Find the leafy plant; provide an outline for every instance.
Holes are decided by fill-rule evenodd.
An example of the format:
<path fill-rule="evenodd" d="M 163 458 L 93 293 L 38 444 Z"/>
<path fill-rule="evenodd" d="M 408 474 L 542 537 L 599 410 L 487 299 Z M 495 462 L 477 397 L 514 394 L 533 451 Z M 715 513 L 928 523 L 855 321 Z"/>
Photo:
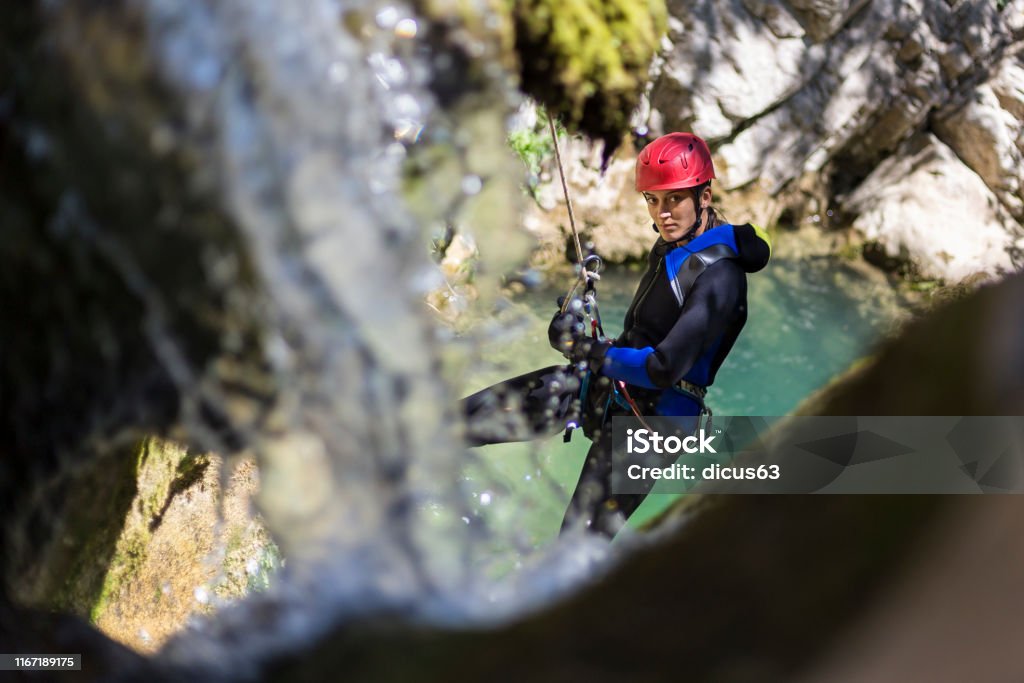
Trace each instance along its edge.
<path fill-rule="evenodd" d="M 537 185 L 542 171 L 547 162 L 554 157 L 554 144 L 551 137 L 547 113 L 538 106 L 535 120 L 532 124 L 512 131 L 507 138 L 508 144 L 512 150 L 516 152 L 528 169 L 530 176 L 529 184 L 532 189 Z M 556 131 L 559 138 L 565 136 L 565 129 L 556 121 Z"/>
<path fill-rule="evenodd" d="M 255 562 L 255 571 L 249 574 L 247 586 L 247 592 L 261 592 L 267 590 L 271 584 L 273 575 L 284 565 L 284 561 L 277 546 L 272 541 L 268 540 L 266 545 L 261 550 L 259 556 Z"/>

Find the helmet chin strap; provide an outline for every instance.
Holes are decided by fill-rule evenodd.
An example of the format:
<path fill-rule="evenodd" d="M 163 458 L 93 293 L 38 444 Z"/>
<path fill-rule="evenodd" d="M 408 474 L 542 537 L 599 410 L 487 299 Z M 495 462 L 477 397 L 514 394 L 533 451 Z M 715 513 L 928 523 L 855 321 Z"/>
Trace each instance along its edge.
<path fill-rule="evenodd" d="M 689 231 L 681 238 L 677 242 L 688 236 L 691 238 L 696 237 L 702 223 L 703 213 L 703 208 L 701 204 L 701 196 L 705 188 L 709 187 L 710 181 L 694 187 L 694 203 L 696 210 L 696 216 L 693 225 Z"/>
<path fill-rule="evenodd" d="M 710 182 L 694 187 L 694 202 L 696 210 L 696 217 L 691 229 L 678 239 L 669 244 L 679 244 L 685 240 L 689 241 L 695 237 L 702 223 L 703 213 L 703 208 L 701 205 L 700 197 L 703 191 L 710 183 Z M 656 223 L 652 223 L 652 228 L 655 232 L 661 234 Z"/>
<path fill-rule="evenodd" d="M 691 229 L 687 234 L 695 237 L 701 225 L 702 221 L 702 216 L 703 208 L 698 205 L 696 215 L 695 221 Z"/>
<path fill-rule="evenodd" d="M 702 221 L 702 208 L 699 208 L 698 210 L 696 219 L 690 230 L 678 239 L 668 244 L 679 244 L 685 241 L 688 241 L 694 237 L 699 229 Z M 652 223 L 652 229 L 660 235 L 660 232 L 656 223 Z"/>
<path fill-rule="evenodd" d="M 679 244 L 684 241 L 689 241 L 696 237 L 702 223 L 703 213 L 703 208 L 700 202 L 700 197 L 702 190 L 706 185 L 701 185 L 694 189 L 694 201 L 696 209 L 696 217 L 691 229 L 672 244 Z"/>

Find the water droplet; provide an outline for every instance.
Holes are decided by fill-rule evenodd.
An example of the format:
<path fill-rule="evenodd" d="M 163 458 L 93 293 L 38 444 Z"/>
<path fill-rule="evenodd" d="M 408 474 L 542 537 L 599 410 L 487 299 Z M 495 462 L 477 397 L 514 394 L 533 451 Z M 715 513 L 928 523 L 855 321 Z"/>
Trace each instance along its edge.
<path fill-rule="evenodd" d="M 486 52 L 486 46 L 482 41 L 476 40 L 470 40 L 465 45 L 467 52 L 473 57 L 477 59 L 482 58 Z"/>
<path fill-rule="evenodd" d="M 346 81 L 349 75 L 349 70 L 346 64 L 341 61 L 335 61 L 330 66 L 328 72 L 329 80 L 334 84 L 340 84 Z"/>
<path fill-rule="evenodd" d="M 392 28 L 399 20 L 399 12 L 397 8 L 389 6 L 379 11 L 375 17 L 377 25 L 382 28 L 387 29 Z"/>
<path fill-rule="evenodd" d="M 486 506 L 490 504 L 492 500 L 492 494 L 486 491 L 480 495 L 480 501 L 482 505 Z"/>
<path fill-rule="evenodd" d="M 461 184 L 462 192 L 466 195 L 470 196 L 478 194 L 482 190 L 483 184 L 482 179 L 478 176 L 470 174 L 464 177 Z"/>
<path fill-rule="evenodd" d="M 424 126 L 419 122 L 411 120 L 398 121 L 394 133 L 394 138 L 400 142 L 411 143 L 417 142 Z"/>
<path fill-rule="evenodd" d="M 389 90 L 393 87 L 397 87 L 403 85 L 407 79 L 406 69 L 398 59 L 391 57 L 379 52 L 375 52 L 368 57 L 367 60 L 373 70 L 375 77 L 378 81 L 385 89 Z"/>
<path fill-rule="evenodd" d="M 542 273 L 535 269 L 527 269 L 522 275 L 520 279 L 527 288 L 535 288 L 541 286 L 544 282 Z"/>
<path fill-rule="evenodd" d="M 392 101 L 392 105 L 393 111 L 398 118 L 409 119 L 417 119 L 421 117 L 422 113 L 422 108 L 418 100 L 411 94 L 406 93 L 398 96 Z"/>
<path fill-rule="evenodd" d="M 448 70 L 452 65 L 452 57 L 444 52 L 434 57 L 434 66 L 436 71 L 442 72 Z"/>
<path fill-rule="evenodd" d="M 29 157 L 34 160 L 40 160 L 49 156 L 52 146 L 48 136 L 43 132 L 31 126 L 27 132 L 26 141 L 26 151 Z"/>
<path fill-rule="evenodd" d="M 418 31 L 418 26 L 415 20 L 410 18 L 406 18 L 397 22 L 394 31 L 396 36 L 400 38 L 412 38 L 416 36 Z"/>
<path fill-rule="evenodd" d="M 396 164 L 401 162 L 407 154 L 406 149 L 403 145 L 397 142 L 393 142 L 386 147 L 382 156 L 389 161 Z"/>
<path fill-rule="evenodd" d="M 156 126 L 151 132 L 150 137 L 150 144 L 154 152 L 158 154 L 165 154 L 172 150 L 175 144 L 175 137 L 174 133 L 169 126 L 160 124 Z"/>
<path fill-rule="evenodd" d="M 194 590 L 194 597 L 197 602 L 204 605 L 208 604 L 210 597 L 208 591 L 204 587 L 200 586 Z"/>

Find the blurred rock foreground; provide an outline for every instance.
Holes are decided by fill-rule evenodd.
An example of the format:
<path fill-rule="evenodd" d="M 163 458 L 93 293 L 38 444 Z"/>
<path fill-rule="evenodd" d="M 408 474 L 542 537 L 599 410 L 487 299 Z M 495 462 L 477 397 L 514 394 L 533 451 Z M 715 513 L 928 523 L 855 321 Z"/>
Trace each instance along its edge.
<path fill-rule="evenodd" d="M 413 103 L 494 139 L 469 153 L 450 140 L 423 137 L 439 171 L 456 167 L 462 193 L 438 194 L 436 221 L 481 216 L 479 201 L 492 201 L 510 221 L 516 188 L 502 154 L 506 71 L 473 67 L 487 62 L 458 20 L 425 33 L 432 56 L 447 55 L 457 77 L 406 81 L 399 58 L 411 29 L 396 17 L 345 15 L 344 31 L 281 6 L 113 1 L 18 4 L 0 28 L 0 218 L 7 238 L 0 243 L 0 397 L 0 503 L 3 582 L 0 586 L 0 649 L 14 653 L 82 653 L 85 680 L 566 680 L 793 680 L 1020 679 L 1021 602 L 1020 497 L 736 497 L 717 500 L 656 543 L 639 548 L 599 580 L 568 599 L 487 629 L 435 625 L 415 599 L 444 589 L 444 576 L 422 558 L 421 533 L 433 544 L 460 537 L 460 523 L 424 531 L 411 519 L 421 467 L 440 483 L 453 481 L 459 447 L 449 397 L 436 377 L 440 345 L 421 306 L 424 235 L 393 201 L 366 202 L 377 182 L 393 192 L 395 143 L 419 122 Z M 227 454 L 253 448 L 263 477 L 259 504 L 296 573 L 289 600 L 254 600 L 150 658 L 131 652 L 68 611 L 26 606 L 20 587 L 42 572 L 61 574 L 44 553 L 66 542 L 92 559 L 114 558 L 118 535 L 90 536 L 93 522 L 128 519 L 135 479 L 134 444 L 154 433 Z M 1011 275 L 918 321 L 844 382 L 829 388 L 806 410 L 830 414 L 1020 414 L 1024 408 L 1024 276 Z M 932 45 L 932 25 L 974 11 L 979 29 L 962 33 L 974 59 L 935 58 L 966 89 L 972 64 L 1015 54 L 1020 2 L 927 6 L 940 18 L 882 31 L 896 5 L 793 6 L 743 5 L 748 28 L 797 38 L 820 62 L 788 83 L 793 98 L 856 83 L 858 46 Z M 878 150 L 860 149 L 852 130 L 877 123 L 902 100 L 870 97 L 858 102 L 882 108 L 825 124 L 831 137 L 799 136 L 780 126 L 745 168 L 727 150 L 774 117 L 819 111 L 821 106 L 765 103 L 744 114 L 712 100 L 735 128 L 713 135 L 726 168 L 770 178 L 769 163 L 797 169 L 795 190 L 820 169 L 857 204 L 856 190 L 876 172 L 898 177 L 904 155 L 914 169 L 955 159 L 928 149 L 943 142 L 939 127 L 915 122 Z M 671 9 L 677 23 L 703 17 L 721 30 L 688 32 L 694 48 L 708 35 L 730 40 L 741 31 L 706 6 Z M 522 255 L 501 230 L 477 240 L 482 256 L 505 247 L 510 263 Z M 744 50 L 720 58 L 705 44 L 706 64 L 739 69 Z M 699 122 L 698 112 L 660 104 L 659 112 Z M 385 576 L 392 602 L 370 602 Z M 982 79 L 1002 108 L 1007 89 Z M 382 55 L 377 72 L 363 71 L 368 55 Z M 668 96 L 658 80 L 649 100 Z M 345 612 L 337 596 L 361 601 Z M 345 88 L 324 89 L 323 73 Z M 751 188 L 730 175 L 725 187 Z M 851 43 L 829 54 L 832 39 Z M 991 205 L 1015 215 L 1011 201 Z M 374 168 L 370 180 L 351 169 Z M 297 49 L 289 31 L 308 40 Z M 711 85 L 693 97 L 713 98 Z M 345 154 L 321 153 L 337 143 Z"/>

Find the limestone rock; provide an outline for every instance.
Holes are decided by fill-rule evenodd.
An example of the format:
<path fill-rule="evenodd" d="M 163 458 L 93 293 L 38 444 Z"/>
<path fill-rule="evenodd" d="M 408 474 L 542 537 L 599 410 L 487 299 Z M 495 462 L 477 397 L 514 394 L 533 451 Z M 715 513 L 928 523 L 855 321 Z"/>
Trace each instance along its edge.
<path fill-rule="evenodd" d="M 871 0 L 791 0 L 789 4 L 793 9 L 797 17 L 804 26 L 810 38 L 816 42 L 821 42 L 831 37 L 856 12 Z"/>
<path fill-rule="evenodd" d="M 930 255 L 907 252 L 931 276 L 956 279 L 976 270 L 994 274 L 1013 266 L 1004 246 L 1015 242 L 1024 213 L 1021 176 L 1024 109 L 1024 78 L 1019 45 L 1024 23 L 1024 0 L 1014 0 L 1001 11 L 994 3 L 915 0 L 908 2 L 817 1 L 786 4 L 776 0 L 696 0 L 671 6 L 666 54 L 658 65 L 640 122 L 654 135 L 673 130 L 691 130 L 711 140 L 718 174 L 716 202 L 738 219 L 769 223 L 779 218 L 829 213 L 868 176 L 887 178 L 887 193 L 914 195 L 918 189 L 889 171 L 906 164 L 899 160 L 874 173 L 908 138 L 930 127 L 956 154 L 943 160 L 945 178 L 964 178 L 981 210 L 957 209 L 973 225 L 982 219 L 981 234 L 1004 234 L 981 252 L 994 260 L 962 256 L 975 251 L 975 243 L 947 264 L 938 255 L 947 250 L 937 246 Z M 563 149 L 569 185 L 582 233 L 609 260 L 641 257 L 649 243 L 649 225 L 642 206 L 632 200 L 632 153 L 620 152 L 604 176 L 599 175 L 598 153 L 578 140 Z M 560 186 L 554 170 L 535 192 L 541 208 L 529 210 L 523 222 L 543 243 L 541 259 L 562 259 L 570 233 Z M 844 201 L 844 212 L 860 206 L 875 213 L 859 218 L 858 229 L 889 246 L 910 243 L 903 226 L 878 224 L 883 215 L 866 203 Z M 994 196 L 1005 210 L 987 206 Z"/>
<path fill-rule="evenodd" d="M 220 32 L 239 31 L 224 49 L 250 58 L 228 71 L 225 92 L 207 109 L 203 92 L 175 98 L 170 79 L 152 74 L 156 50 L 133 44 L 184 24 L 125 11 L 139 4 L 109 3 L 44 3 L 61 11 L 64 40 L 30 30 L 39 18 L 13 3 L 0 62 L 19 74 L 14 107 L 3 108 L 13 134 L 2 161 L 6 183 L 0 187 L 8 238 L 0 247 L 5 297 L 1 427 L 0 505 L 8 528 L 36 497 L 63 495 L 51 474 L 103 466 L 95 450 L 130 428 L 163 431 L 182 421 L 191 433 L 226 441 L 233 431 L 254 438 L 277 471 L 268 473 L 265 500 L 286 499 L 294 519 L 308 526 L 288 535 L 297 553 L 340 553 L 352 529 L 380 531 L 374 538 L 401 541 L 380 554 L 353 543 L 346 568 L 389 566 L 392 556 L 417 558 L 404 520 L 415 497 L 399 495 L 408 473 L 394 453 L 417 447 L 432 480 L 447 479 L 427 456 L 455 448 L 440 427 L 448 396 L 440 392 L 434 345 L 407 277 L 394 277 L 423 257 L 401 218 L 368 220 L 364 188 L 353 180 L 351 219 L 329 230 L 306 212 L 293 212 L 275 188 L 306 150 L 341 147 L 358 154 L 385 122 L 357 105 L 375 96 L 362 54 L 352 46 L 345 100 L 309 100 L 323 121 L 299 106 L 320 89 L 285 90 L 293 72 L 274 73 L 280 37 L 313 38 L 275 15 L 215 14 L 215 4 L 194 3 L 195 14 L 171 16 Z M 475 630 L 439 611 L 427 561 L 417 565 L 424 575 L 388 575 L 389 600 L 344 616 L 335 611 L 345 599 L 361 599 L 369 583 L 342 588 L 343 572 L 333 572 L 296 606 L 263 601 L 238 614 L 239 631 L 211 629 L 180 645 L 180 659 L 135 657 L 82 622 L 18 606 L 0 581 L 0 641 L 12 652 L 82 652 L 84 680 L 385 680 L 563 680 L 569 670 L 590 681 L 662 678 L 682 665 L 698 681 L 792 680 L 834 649 L 871 653 L 843 642 L 843 636 L 867 607 L 881 606 L 919 541 L 932 537 L 956 544 L 993 528 L 998 532 L 984 555 L 959 545 L 956 555 L 982 559 L 954 577 L 932 573 L 951 566 L 940 552 L 918 557 L 912 587 L 939 586 L 928 607 L 941 604 L 961 632 L 977 633 L 976 622 L 998 623 L 1007 641 L 949 636 L 933 653 L 899 649 L 926 663 L 987 664 L 985 680 L 1019 680 L 1019 660 L 1010 655 L 1019 626 L 1021 552 L 1020 506 L 1017 497 L 979 497 L 969 502 L 935 497 L 735 497 L 661 544 L 636 555 L 587 591 L 521 618 Z M 1023 275 L 964 300 L 903 339 L 832 396 L 826 407 L 846 416 L 876 411 L 969 413 L 1020 412 L 1024 403 Z M 231 156 L 214 126 L 190 128 L 186 115 L 169 120 L 183 137 L 177 154 L 154 158 L 150 134 L 177 107 L 233 124 Z M 260 171 L 237 178 L 229 198 L 196 181 L 196 168 L 223 169 L 229 159 Z M 269 404 L 286 391 L 275 412 L 249 419 L 219 408 L 219 394 L 229 393 Z M 944 506 L 982 504 L 987 515 L 954 534 L 936 516 Z M 285 120 L 245 116 L 249 109 L 227 109 L 236 95 L 250 107 L 265 103 L 292 116 Z M 32 158 L 29 123 L 48 131 L 53 158 Z M 887 642 L 925 632 L 937 620 L 876 632 Z M 339 262 L 357 270 L 361 285 L 342 293 Z M 218 73 L 199 61 L 189 74 L 208 89 Z M 93 499 L 111 495 L 115 477 L 97 477 Z M 0 555 L 10 564 L 13 530 L 0 533 Z M 24 528 L 38 536 L 46 518 L 25 519 Z M 326 482 L 336 476 L 352 485 L 333 495 Z M 289 185 L 294 198 L 315 179 L 324 172 Z M 401 588 L 418 585 L 423 601 L 406 600 Z M 311 120 L 325 125 L 323 135 L 305 139 Z M 343 116 L 348 137 L 325 126 Z M 192 42 L 159 43 L 189 55 Z M 166 222 L 152 212 L 161 205 L 176 211 Z M 921 182 L 908 150 L 905 174 Z M 270 28 L 246 35 L 245 19 Z M 345 458 L 324 466 L 329 447 Z M 170 3 L 150 3 L 151 11 L 171 11 Z M 22 98 L 26 82 L 43 88 Z M 402 342 L 411 353 L 391 353 Z"/>
<path fill-rule="evenodd" d="M 1024 64 L 1017 58 L 1004 60 L 992 80 L 979 86 L 963 107 L 942 118 L 937 117 L 933 126 L 937 135 L 956 152 L 957 156 L 981 177 L 1003 204 L 1018 221 L 1024 218 L 1024 201 L 1021 196 L 1024 183 L 1024 77 Z"/>
<path fill-rule="evenodd" d="M 805 84 L 789 97 L 774 101 L 765 113 L 740 130 L 717 150 L 725 170 L 722 178 L 727 190 L 758 181 L 773 195 L 806 172 L 819 173 L 836 157 L 851 156 L 870 165 L 878 161 L 911 131 L 922 124 L 931 108 L 939 102 L 944 90 L 934 84 L 940 77 L 940 70 L 931 64 L 912 69 L 893 59 L 893 44 L 882 37 L 890 26 L 898 21 L 898 15 L 866 10 L 830 42 L 821 56 L 808 47 L 803 57 L 804 61 L 821 66 Z"/>
<path fill-rule="evenodd" d="M 580 137 L 560 141 L 562 158 L 577 228 L 585 254 L 591 248 L 611 263 L 643 258 L 654 241 L 651 223 L 643 203 L 634 189 L 633 181 L 634 165 L 633 150 L 621 150 L 612 158 L 604 174 L 600 173 L 601 149 Z M 535 190 L 537 202 L 528 208 L 523 218 L 523 225 L 540 240 L 542 249 L 536 260 L 561 262 L 567 254 L 575 261 L 575 247 L 571 246 L 572 234 L 557 167 L 553 164 Z"/>
<path fill-rule="evenodd" d="M 997 3 L 981 1 L 799 0 L 787 3 L 764 0 L 695 0 L 670 6 L 670 48 L 656 74 L 649 99 L 652 112 L 646 119 L 654 134 L 685 128 L 711 139 L 721 186 L 729 195 L 742 190 L 752 216 L 804 215 L 808 204 L 821 208 L 833 207 L 839 196 L 850 194 L 909 138 L 931 128 L 956 151 L 956 156 L 977 173 L 988 189 L 977 197 L 994 195 L 1017 222 L 1001 219 L 987 227 L 1017 233 L 1024 208 L 1021 196 L 1021 108 L 1020 44 L 1024 33 L 1024 0 Z M 1008 264 L 1002 257 L 981 269 L 994 273 Z"/>
<path fill-rule="evenodd" d="M 673 46 L 666 58 L 651 96 L 651 106 L 662 114 L 664 131 L 689 129 L 711 140 L 728 137 L 740 123 L 762 114 L 772 105 L 789 97 L 801 87 L 813 71 L 821 50 L 806 47 L 802 29 L 778 3 L 731 0 L 702 0 L 669 22 L 669 38 Z M 765 32 L 764 23 L 772 30 Z"/>
<path fill-rule="evenodd" d="M 882 163 L 843 203 L 844 210 L 857 215 L 852 226 L 868 239 L 881 242 L 890 256 L 907 256 L 923 276 L 955 282 L 977 273 L 993 277 L 1021 267 L 1024 230 L 1011 219 L 979 176 L 962 164 L 952 150 L 930 134 L 922 134 L 910 140 L 899 152 Z"/>

